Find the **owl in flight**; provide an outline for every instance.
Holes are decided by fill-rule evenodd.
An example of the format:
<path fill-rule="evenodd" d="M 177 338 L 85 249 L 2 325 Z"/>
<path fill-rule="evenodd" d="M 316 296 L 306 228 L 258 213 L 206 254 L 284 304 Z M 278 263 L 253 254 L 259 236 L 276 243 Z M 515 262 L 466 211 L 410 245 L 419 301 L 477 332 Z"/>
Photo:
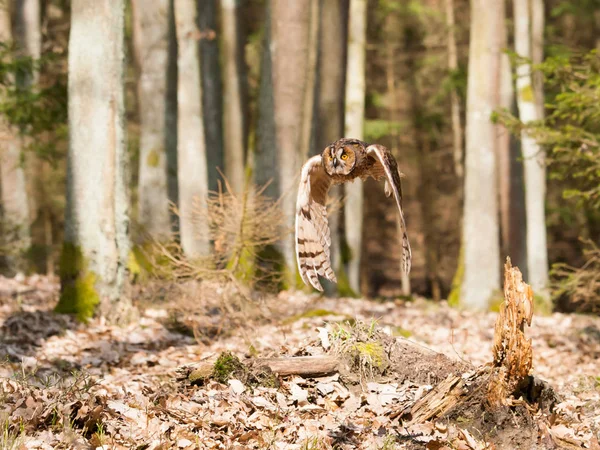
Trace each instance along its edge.
<path fill-rule="evenodd" d="M 400 175 L 396 161 L 390 151 L 383 146 L 375 144 L 371 145 L 356 139 L 343 138 L 326 147 L 322 154 L 312 157 L 303 165 L 297 199 L 295 231 L 297 260 L 301 276 L 304 282 L 311 285 L 319 291 L 324 291 L 318 279 L 319 275 L 333 282 L 337 282 L 330 260 L 330 249 L 331 241 L 326 208 L 327 193 L 331 185 L 339 184 L 359 178 L 364 181 L 370 176 L 377 180 L 385 177 L 385 191 L 387 198 L 393 193 L 399 212 L 399 218 L 402 234 L 402 244 L 401 267 L 408 275 L 411 265 L 411 250 L 406 231 L 406 227 L 402 209 L 402 195 Z"/>

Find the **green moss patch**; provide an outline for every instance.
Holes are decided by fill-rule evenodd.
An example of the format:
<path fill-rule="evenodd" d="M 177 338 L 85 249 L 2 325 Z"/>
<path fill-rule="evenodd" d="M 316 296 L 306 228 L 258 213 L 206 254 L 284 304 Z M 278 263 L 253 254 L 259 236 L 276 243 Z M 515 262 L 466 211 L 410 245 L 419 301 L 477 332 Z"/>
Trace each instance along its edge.
<path fill-rule="evenodd" d="M 229 352 L 223 352 L 214 364 L 212 376 L 215 380 L 225 384 L 230 378 L 235 378 L 245 374 L 246 370 L 245 366 L 241 362 L 238 357 Z"/>
<path fill-rule="evenodd" d="M 375 367 L 380 370 L 385 369 L 389 364 L 388 359 L 383 346 L 380 342 L 360 342 L 355 344 L 353 348 L 357 354 L 356 356 L 361 364 Z"/>
<path fill-rule="evenodd" d="M 213 365 L 207 365 L 197 368 L 188 375 L 188 379 L 191 383 L 198 384 L 204 383 L 209 379 L 213 379 L 221 383 L 225 384 L 231 379 L 236 379 L 250 387 L 262 386 L 269 387 L 279 387 L 279 381 L 277 377 L 268 367 L 264 366 L 255 367 L 251 365 L 247 366 L 236 356 L 230 352 L 222 352 Z"/>
<path fill-rule="evenodd" d="M 295 315 L 288 318 L 283 321 L 284 324 L 290 324 L 302 319 L 309 318 L 315 318 L 333 316 L 338 316 L 343 317 L 342 322 L 347 323 L 353 324 L 354 320 L 353 318 L 344 314 L 329 310 L 325 309 L 313 309 L 300 314 Z M 331 322 L 336 322 L 335 320 Z"/>
<path fill-rule="evenodd" d="M 76 316 L 78 320 L 84 322 L 90 319 L 94 315 L 96 308 L 100 302 L 100 297 L 96 288 L 96 284 L 98 280 L 96 274 L 88 269 L 88 265 L 79 247 L 71 243 L 64 243 L 60 261 L 61 293 L 59 301 L 55 309 L 56 313 L 71 314 Z"/>
<path fill-rule="evenodd" d="M 398 326 L 394 326 L 396 327 L 392 327 L 392 335 L 395 336 L 400 336 L 406 338 L 410 338 L 413 334 L 411 331 Z"/>
<path fill-rule="evenodd" d="M 152 149 L 148 154 L 146 158 L 146 162 L 149 167 L 158 167 L 160 162 L 160 154 L 159 150 L 155 149 Z"/>
<path fill-rule="evenodd" d="M 461 287 L 464 277 L 464 249 L 462 245 L 461 246 L 459 256 L 458 266 L 452 281 L 451 290 L 448 297 L 448 305 L 452 307 L 456 307 L 460 306 Z"/>
<path fill-rule="evenodd" d="M 341 297 L 360 298 L 360 295 L 358 294 L 351 288 L 349 279 L 345 270 L 342 266 L 337 269 L 336 273 L 338 293 Z"/>

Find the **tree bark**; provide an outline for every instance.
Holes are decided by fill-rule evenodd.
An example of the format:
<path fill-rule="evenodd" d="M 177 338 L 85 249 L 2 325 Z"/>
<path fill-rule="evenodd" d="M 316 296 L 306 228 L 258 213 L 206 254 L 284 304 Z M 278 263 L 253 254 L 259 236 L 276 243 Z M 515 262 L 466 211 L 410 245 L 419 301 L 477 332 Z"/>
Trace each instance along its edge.
<path fill-rule="evenodd" d="M 208 175 L 203 113 L 199 40 L 201 36 L 197 27 L 197 4 L 195 0 L 175 0 L 175 16 L 178 47 L 178 181 L 181 243 L 185 254 L 191 258 L 197 258 L 208 254 L 210 250 L 209 230 L 206 215 L 206 199 L 208 192 Z"/>
<path fill-rule="evenodd" d="M 544 0 L 530 0 L 531 22 L 531 59 L 533 64 L 538 64 L 542 63 L 544 54 L 544 38 L 545 16 Z M 537 113 L 541 120 L 544 116 L 544 103 L 543 76 L 541 72 L 537 70 L 532 73 L 532 80 L 535 94 L 535 98 Z"/>
<path fill-rule="evenodd" d="M 457 90 L 454 86 L 450 93 L 453 146 L 454 167 L 456 175 L 461 178 L 464 174 L 463 157 L 463 138 L 460 114 L 460 101 Z M 449 70 L 453 75 L 458 69 L 458 63 L 455 24 L 454 5 L 453 0 L 445 0 L 446 24 L 448 28 L 448 39 L 447 43 L 448 55 L 448 66 Z"/>
<path fill-rule="evenodd" d="M 217 5 L 217 0 L 198 0 L 198 17 L 197 22 L 200 32 L 200 54 L 201 66 L 203 115 L 208 173 L 208 188 L 215 192 L 218 188 L 219 172 L 216 168 L 224 169 L 223 139 L 223 104 L 221 78 L 221 68 L 219 60 Z"/>
<path fill-rule="evenodd" d="M 345 137 L 363 139 L 365 100 L 366 85 L 365 74 L 367 15 L 367 0 L 350 0 L 350 7 L 348 29 L 353 31 L 348 33 L 348 48 L 346 74 L 345 105 Z M 362 182 L 345 184 L 346 199 L 344 211 L 345 217 L 345 231 L 346 239 L 350 252 L 350 259 L 348 263 L 348 274 L 350 286 L 357 294 L 361 291 L 361 274 L 360 270 L 362 239 L 363 206 L 364 196 Z"/>
<path fill-rule="evenodd" d="M 321 20 L 319 44 L 318 77 L 318 126 L 316 132 L 316 148 L 318 152 L 322 151 L 325 147 L 343 136 L 344 132 L 344 105 L 347 27 L 348 13 L 348 0 L 334 0 L 323 3 L 321 7 Z M 329 225 L 331 232 L 331 261 L 336 273 L 343 269 L 341 260 L 340 237 L 340 220 L 342 216 L 340 208 L 334 208 L 329 214 Z M 340 186 L 333 186 L 329 192 L 329 196 L 334 199 L 342 197 L 342 190 Z M 325 288 L 330 293 L 336 289 L 327 284 Z"/>
<path fill-rule="evenodd" d="M 385 45 L 386 63 L 385 67 L 387 94 L 390 99 L 390 104 L 388 108 L 389 120 L 393 123 L 397 124 L 401 121 L 400 106 L 403 100 L 399 97 L 398 80 L 396 68 L 397 59 L 395 51 L 397 47 L 396 43 L 399 39 L 398 32 L 402 27 L 398 19 L 398 14 L 390 13 L 386 18 L 384 24 L 384 29 L 386 34 Z M 409 296 L 411 292 L 410 276 L 400 269 L 402 295 Z M 392 146 L 392 152 L 396 152 L 400 146 L 400 134 L 397 128 L 393 127 L 391 130 Z M 400 222 L 395 220 L 398 234 L 400 237 L 401 229 Z"/>
<path fill-rule="evenodd" d="M 310 23 L 315 16 L 313 9 L 318 6 L 313 0 L 299 0 L 292 2 L 285 0 L 271 0 L 271 40 L 270 47 L 272 69 L 275 140 L 278 153 L 278 163 L 279 185 L 282 197 L 282 206 L 286 225 L 289 230 L 293 229 L 295 218 L 295 195 L 299 179 L 298 176 L 305 157 L 308 153 L 310 140 L 306 138 L 306 132 L 311 129 L 306 124 L 307 119 L 312 121 L 313 103 L 306 100 L 307 96 L 314 99 L 314 70 L 311 45 L 317 44 L 311 39 L 311 31 L 315 25 Z M 289 275 L 296 273 L 296 264 L 294 238 L 290 232 L 283 240 L 281 249 Z"/>
<path fill-rule="evenodd" d="M 2 218 L 2 241 L 0 245 L 8 247 L 10 251 L 5 250 L 5 263 L 9 273 L 25 270 L 24 252 L 31 246 L 30 215 L 25 171 L 23 165 L 23 146 L 25 142 L 16 129 L 1 117 L 0 122 L 0 198 Z M 39 59 L 41 43 L 39 21 L 39 2 L 32 0 L 20 0 L 15 5 L 15 39 L 20 55 Z M 0 6 L 0 40 L 4 42 L 12 42 L 11 27 L 11 20 L 8 2 L 3 2 Z M 20 85 L 29 87 L 33 83 L 37 82 L 37 76 L 34 71 L 34 79 L 12 79 Z"/>
<path fill-rule="evenodd" d="M 240 31 L 240 0 L 221 0 L 221 17 L 223 76 L 223 99 L 224 163 L 225 175 L 234 192 L 239 193 L 243 192 L 245 181 L 246 133 L 247 128 L 246 117 L 247 110 L 246 99 L 246 84 L 243 35 Z"/>
<path fill-rule="evenodd" d="M 501 62 L 501 36 L 505 13 L 503 0 L 471 0 L 471 33 L 469 51 L 469 66 L 467 100 L 466 147 L 465 164 L 465 193 L 463 226 L 464 274 L 461 287 L 461 303 L 468 308 L 479 309 L 486 309 L 493 293 L 500 288 L 500 270 L 498 208 L 496 180 L 497 173 L 496 162 L 496 152 L 497 140 L 496 127 L 491 123 L 490 115 L 499 104 Z"/>
<path fill-rule="evenodd" d="M 527 251 L 529 282 L 539 296 L 548 297 L 547 287 L 548 281 L 548 263 L 545 216 L 545 195 L 546 191 L 545 168 L 545 152 L 527 132 L 523 131 L 521 135 L 521 143 L 524 163 L 525 179 L 525 198 L 527 222 Z M 517 101 L 520 120 L 524 123 L 541 119 L 536 104 L 535 91 L 532 84 L 531 67 L 527 61 L 517 66 Z M 515 28 L 515 50 L 518 55 L 528 59 L 532 58 L 529 5 L 527 0 L 514 0 L 513 4 Z"/>
<path fill-rule="evenodd" d="M 171 229 L 168 184 L 168 154 L 176 152 L 176 129 L 172 126 L 176 113 L 173 109 L 175 102 L 171 101 L 168 96 L 174 93 L 168 89 L 170 64 L 169 55 L 171 34 L 169 22 L 173 19 L 172 0 L 160 0 L 147 3 L 140 0 L 132 0 L 136 52 L 140 69 L 138 92 L 140 116 L 140 151 L 138 191 L 138 202 L 139 206 L 138 221 L 145 231 L 161 241 L 170 237 Z"/>
<path fill-rule="evenodd" d="M 280 156 L 276 147 L 276 137 L 275 133 L 274 110 L 273 62 L 270 48 L 272 40 L 272 14 L 271 2 L 266 2 L 264 35 L 261 58 L 259 95 L 258 102 L 258 113 L 257 144 L 252 156 L 254 182 L 261 186 L 268 185 L 265 190 L 265 194 L 276 200 L 280 194 L 278 170 Z"/>
<path fill-rule="evenodd" d="M 524 198 L 523 164 L 520 160 L 520 144 L 518 139 L 503 126 L 497 124 L 498 142 L 498 169 L 500 213 L 501 249 L 503 256 L 509 256 L 519 267 L 523 267 L 523 274 L 527 278 L 526 239 L 526 222 Z M 514 93 L 513 77 L 508 55 L 503 53 L 501 63 L 501 90 L 500 107 L 516 113 L 516 101 Z"/>
<path fill-rule="evenodd" d="M 131 304 L 124 294 L 127 277 L 127 263 L 129 251 L 128 227 L 127 156 L 125 143 L 124 94 L 124 0 L 74 0 L 71 5 L 71 28 L 69 46 L 69 126 L 70 134 L 67 164 L 67 192 L 65 222 L 65 241 L 61 258 L 61 295 L 57 308 L 58 312 L 75 314 L 84 321 L 97 311 L 110 319 L 123 320 Z"/>

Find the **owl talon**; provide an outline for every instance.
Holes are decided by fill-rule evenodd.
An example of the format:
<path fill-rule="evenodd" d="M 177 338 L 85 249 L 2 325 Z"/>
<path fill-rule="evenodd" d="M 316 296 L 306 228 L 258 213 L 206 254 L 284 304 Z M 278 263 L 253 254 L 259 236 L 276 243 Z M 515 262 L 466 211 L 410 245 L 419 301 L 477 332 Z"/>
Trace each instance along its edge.
<path fill-rule="evenodd" d="M 385 181 L 384 186 L 385 195 L 389 198 L 392 194 L 392 190 L 390 184 L 386 179 Z"/>

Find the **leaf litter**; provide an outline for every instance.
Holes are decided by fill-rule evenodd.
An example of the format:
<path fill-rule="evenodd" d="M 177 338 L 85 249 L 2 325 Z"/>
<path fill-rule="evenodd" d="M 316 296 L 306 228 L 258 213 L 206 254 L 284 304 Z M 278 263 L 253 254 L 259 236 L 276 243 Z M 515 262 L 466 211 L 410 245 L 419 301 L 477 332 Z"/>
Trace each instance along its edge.
<path fill-rule="evenodd" d="M 341 332 L 354 320 L 371 325 L 392 339 L 399 334 L 455 359 L 479 365 L 490 361 L 495 314 L 461 311 L 422 300 L 411 302 L 323 298 L 298 292 L 287 292 L 260 300 L 261 315 L 256 320 L 236 323 L 229 332 L 194 339 L 194 333 L 179 333 L 169 323 L 171 313 L 168 302 L 145 302 L 138 320 L 124 327 L 113 326 L 97 319 L 84 326 L 69 318 L 52 313 L 59 290 L 56 280 L 37 276 L 14 279 L 0 278 L 0 438 L 0 449 L 94 448 L 99 449 L 209 449 L 354 449 L 490 449 L 506 447 L 493 445 L 489 436 L 445 418 L 408 427 L 392 412 L 407 408 L 433 388 L 432 384 L 397 380 L 381 372 L 375 374 L 363 360 L 359 383 L 352 383 L 339 374 L 308 378 L 296 376 L 280 377 L 278 386 L 250 385 L 241 376 L 217 381 L 208 377 L 200 386 L 181 380 L 181 367 L 228 352 L 240 358 L 319 355 L 336 350 Z M 535 318 L 528 335 L 533 339 L 534 374 L 548 381 L 563 397 L 551 417 L 540 422 L 539 448 L 580 448 L 599 449 L 600 415 L 600 319 L 596 316 L 554 314 Z M 327 315 L 309 313 L 313 311 L 329 311 Z"/>

